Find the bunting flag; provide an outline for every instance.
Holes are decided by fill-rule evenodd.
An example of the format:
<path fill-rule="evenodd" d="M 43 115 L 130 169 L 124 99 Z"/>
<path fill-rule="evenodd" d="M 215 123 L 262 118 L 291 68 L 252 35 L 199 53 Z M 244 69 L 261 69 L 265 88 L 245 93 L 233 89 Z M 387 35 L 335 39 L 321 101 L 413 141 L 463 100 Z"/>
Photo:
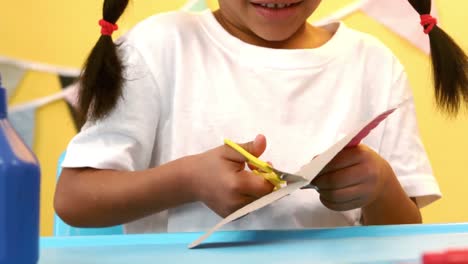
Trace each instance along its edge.
<path fill-rule="evenodd" d="M 77 83 L 77 78 L 65 76 L 59 76 L 60 83 L 63 90 L 72 89 L 73 91 L 65 94 L 63 99 L 67 102 L 68 108 L 72 116 L 74 123 L 75 128 L 77 131 L 80 129 L 81 125 L 79 124 L 79 120 L 77 110 L 77 86 L 76 81 Z"/>
<path fill-rule="evenodd" d="M 74 68 L 58 66 L 42 63 L 24 60 L 13 58 L 6 56 L 0 55 L 0 64 L 4 64 L 8 68 L 14 67 L 22 69 L 28 71 L 32 71 L 48 73 L 57 74 L 74 77 L 79 76 L 80 72 L 80 68 Z"/>
<path fill-rule="evenodd" d="M 79 84 L 78 82 L 74 82 L 74 83 L 64 88 L 64 95 L 63 99 L 65 99 L 70 106 L 76 111 L 76 110 L 78 106 L 78 100 Z"/>
<path fill-rule="evenodd" d="M 7 98 L 11 97 L 15 90 L 19 85 L 25 74 L 26 70 L 18 66 L 0 62 L 0 72 L 2 80 L 2 86 L 7 89 Z"/>
<path fill-rule="evenodd" d="M 374 19 L 378 21 L 403 38 L 407 40 L 427 54 L 430 54 L 430 44 L 427 36 L 423 31 L 422 27 L 419 23 L 420 19 L 418 14 L 409 3 L 408 0 L 369 0 L 363 2 L 361 9 L 362 11 Z M 437 18 L 437 10 L 434 1 L 432 1 L 432 15 Z"/>
<path fill-rule="evenodd" d="M 208 8 L 207 4 L 205 0 L 189 0 L 181 9 L 181 10 L 192 11 L 197 12 L 206 10 Z"/>
<path fill-rule="evenodd" d="M 77 78 L 66 76 L 64 76 L 60 75 L 59 78 L 61 84 L 63 88 L 67 87 L 71 85 L 75 82 Z"/>
<path fill-rule="evenodd" d="M 13 127 L 22 139 L 31 150 L 34 144 L 35 120 L 36 107 L 32 107 L 30 108 L 26 108 L 19 111 L 14 111 L 16 112 L 9 113 L 8 118 Z"/>

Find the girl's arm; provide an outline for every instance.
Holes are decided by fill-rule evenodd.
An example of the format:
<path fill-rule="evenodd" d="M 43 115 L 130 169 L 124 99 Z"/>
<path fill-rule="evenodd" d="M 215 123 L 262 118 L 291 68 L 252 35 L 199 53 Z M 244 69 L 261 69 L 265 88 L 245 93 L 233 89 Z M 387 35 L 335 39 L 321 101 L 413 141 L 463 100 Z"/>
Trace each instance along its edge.
<path fill-rule="evenodd" d="M 154 168 L 135 172 L 81 168 L 76 169 L 64 168 L 57 186 L 54 203 L 56 212 L 64 221 L 73 226 L 90 227 L 100 227 L 111 226 L 125 223 L 171 208 L 187 203 L 198 201 L 202 202 L 220 216 L 224 217 L 251 202 L 271 192 L 274 188 L 269 182 L 245 169 L 245 158 L 227 145 L 223 145 L 203 153 L 179 159 Z M 256 156 L 260 156 L 266 148 L 266 138 L 259 135 L 255 140 L 241 145 L 248 151 Z"/>
<path fill-rule="evenodd" d="M 76 169 L 64 168 L 58 182 L 54 203 L 55 210 L 64 221 L 73 226 L 90 227 L 100 227 L 111 226 L 129 222 L 178 205 L 195 201 L 196 199 L 192 189 L 192 180 L 188 172 L 187 159 L 180 159 L 158 167 L 142 171 L 133 172 L 109 170 L 101 170 L 89 168 L 80 168 Z"/>
<path fill-rule="evenodd" d="M 405 224 L 409 224 L 422 223 L 422 217 L 414 198 L 413 199 L 407 196 L 393 171 L 387 163 L 388 168 L 383 172 L 388 174 L 386 183 L 382 189 L 382 191 L 372 203 L 362 208 L 362 224 L 367 225 Z"/>

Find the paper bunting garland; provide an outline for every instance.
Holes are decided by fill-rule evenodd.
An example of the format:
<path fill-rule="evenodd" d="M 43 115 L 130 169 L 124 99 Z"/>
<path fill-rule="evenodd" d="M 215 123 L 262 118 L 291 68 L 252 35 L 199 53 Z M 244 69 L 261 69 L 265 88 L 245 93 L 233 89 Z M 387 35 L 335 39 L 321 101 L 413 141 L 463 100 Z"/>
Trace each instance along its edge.
<path fill-rule="evenodd" d="M 31 146 L 33 141 L 34 119 L 34 113 L 36 109 L 57 100 L 64 99 L 68 104 L 74 120 L 77 130 L 79 126 L 76 113 L 78 84 L 74 82 L 80 73 L 80 69 L 74 68 L 60 67 L 41 63 L 31 62 L 0 56 L 0 73 L 2 74 L 4 85 L 8 90 L 8 95 L 11 96 L 22 80 L 26 71 L 37 71 L 41 72 L 54 73 L 59 76 L 63 91 L 56 94 L 33 100 L 27 103 L 10 108 L 10 117 L 15 127 L 20 133 L 26 142 Z M 419 23 L 419 18 L 417 13 L 406 0 L 394 0 L 390 1 L 382 0 L 358 0 L 336 11 L 331 15 L 313 24 L 320 25 L 325 24 L 335 20 L 340 20 L 357 11 L 361 11 L 378 21 L 397 34 L 420 49 L 428 55 L 430 52 L 429 42 Z M 179 9 L 189 11 L 202 11 L 209 8 L 205 0 L 189 0 Z M 437 11 L 433 0 L 432 15 L 437 17 Z"/>
<path fill-rule="evenodd" d="M 353 13 L 360 10 L 381 23 L 400 36 L 416 46 L 426 53 L 429 53 L 429 43 L 419 24 L 419 18 L 417 13 L 410 5 L 407 0 L 394 0 L 390 1 L 382 0 L 359 0 L 329 15 L 315 24 L 320 25 L 336 20 L 340 20 Z M 4 72 L 10 70 L 7 68 L 12 68 L 17 74 L 21 75 L 27 70 L 51 73 L 55 73 L 61 76 L 70 77 L 78 77 L 80 73 L 80 69 L 76 68 L 61 67 L 47 64 L 19 60 L 3 56 L 0 56 L 0 72 Z M 202 11 L 208 8 L 205 0 L 189 0 L 185 5 L 181 7 L 181 10 L 194 11 Z M 433 0 L 432 15 L 437 17 L 437 11 Z M 19 78 L 12 74 L 8 78 L 14 80 Z M 12 89 L 17 86 L 13 84 L 8 86 Z"/>

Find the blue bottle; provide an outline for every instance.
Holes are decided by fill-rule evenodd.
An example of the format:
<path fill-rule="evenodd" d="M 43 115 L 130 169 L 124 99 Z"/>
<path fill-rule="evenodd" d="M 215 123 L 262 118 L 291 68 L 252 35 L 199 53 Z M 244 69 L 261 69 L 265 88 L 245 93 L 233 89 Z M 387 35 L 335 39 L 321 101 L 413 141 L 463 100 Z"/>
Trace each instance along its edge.
<path fill-rule="evenodd" d="M 34 154 L 24 143 L 12 127 L 7 118 L 7 101 L 6 90 L 1 85 L 1 76 L 0 78 L 0 264 L 35 264 L 38 262 L 39 244 L 39 213 L 40 169 L 38 161 Z"/>

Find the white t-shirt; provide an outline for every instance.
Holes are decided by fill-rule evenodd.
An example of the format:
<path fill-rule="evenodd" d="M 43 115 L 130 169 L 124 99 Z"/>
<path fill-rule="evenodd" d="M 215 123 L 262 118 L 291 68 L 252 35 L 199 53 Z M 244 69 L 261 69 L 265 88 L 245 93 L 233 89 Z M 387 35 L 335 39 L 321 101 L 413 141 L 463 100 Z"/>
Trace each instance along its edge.
<path fill-rule="evenodd" d="M 210 11 L 198 14 L 175 12 L 153 16 L 140 23 L 118 41 L 126 67 L 124 95 L 113 112 L 106 118 L 97 122 L 88 122 L 69 144 L 63 167 L 88 167 L 123 170 L 144 170 L 187 155 L 200 153 L 223 144 L 223 139 L 228 138 L 238 142 L 250 141 L 259 133 L 266 135 L 268 146 L 262 159 L 270 161 L 282 170 L 294 172 L 316 155 L 324 150 L 361 122 L 369 119 L 412 95 L 402 66 L 391 52 L 373 37 L 353 30 L 341 22 L 324 26 L 335 35 L 324 45 L 316 49 L 286 50 L 264 48 L 245 43 L 226 32 Z M 440 192 L 418 134 L 414 105 L 410 104 L 392 115 L 362 142 L 371 147 L 391 164 L 402 186 L 409 196 L 417 198 L 419 206 L 424 206 L 440 197 Z M 226 226 L 225 229 L 287 229 L 342 226 L 359 224 L 360 209 L 344 212 L 331 211 L 321 204 L 318 193 L 313 190 L 299 190 L 291 195 Z M 202 203 L 197 202 L 168 210 L 128 224 L 126 228 L 127 233 L 205 231 L 222 219 Z"/>

